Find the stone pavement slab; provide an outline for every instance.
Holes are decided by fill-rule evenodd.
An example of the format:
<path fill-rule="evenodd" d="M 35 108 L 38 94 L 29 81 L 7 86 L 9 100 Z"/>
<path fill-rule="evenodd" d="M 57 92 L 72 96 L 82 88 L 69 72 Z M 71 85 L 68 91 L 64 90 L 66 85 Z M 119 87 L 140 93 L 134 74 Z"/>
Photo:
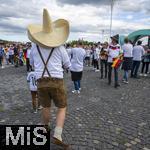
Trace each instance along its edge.
<path fill-rule="evenodd" d="M 121 87 L 117 89 L 114 88 L 112 83 L 111 87 L 107 85 L 107 79 L 100 80 L 100 72 L 94 73 L 91 68 L 86 68 L 83 75 L 82 86 L 82 90 L 80 95 L 70 93 L 73 88 L 72 82 L 70 78 L 70 74 L 65 74 L 65 82 L 67 87 L 68 99 L 68 103 L 67 116 L 65 124 L 63 133 L 63 137 L 64 141 L 72 145 L 73 150 L 131 150 L 150 150 L 150 77 L 147 77 L 136 80 L 137 79 L 130 79 L 128 85 L 121 83 Z M 31 101 L 31 97 L 29 89 L 26 80 L 26 71 L 25 67 L 14 68 L 13 66 L 8 68 L 0 69 L 0 124 L 38 124 L 40 121 L 40 111 L 36 114 L 32 114 Z M 55 125 L 56 109 L 53 105 L 52 114 L 51 128 L 54 129 Z M 54 145 L 50 149 L 56 149 Z M 120 78 L 121 81 L 121 75 Z"/>

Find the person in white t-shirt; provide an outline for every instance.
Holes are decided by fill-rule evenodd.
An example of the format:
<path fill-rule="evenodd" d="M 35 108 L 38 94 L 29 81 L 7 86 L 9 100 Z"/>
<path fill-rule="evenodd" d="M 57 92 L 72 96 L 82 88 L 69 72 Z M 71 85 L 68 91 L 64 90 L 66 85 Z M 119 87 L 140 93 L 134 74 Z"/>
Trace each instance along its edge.
<path fill-rule="evenodd" d="M 31 49 L 31 45 L 29 45 L 27 49 L 26 62 L 27 72 L 32 71 L 32 66 L 30 64 L 30 57 Z"/>
<path fill-rule="evenodd" d="M 81 88 L 81 83 L 83 68 L 84 59 L 86 54 L 85 50 L 82 47 L 82 43 L 83 42 L 79 41 L 76 48 L 73 48 L 71 51 L 72 57 L 71 62 L 71 66 L 70 68 L 71 72 L 71 76 L 72 80 L 74 83 L 74 87 L 75 89 L 71 92 L 74 93 L 78 93 L 79 95 Z"/>
<path fill-rule="evenodd" d="M 66 50 L 71 61 L 71 56 L 72 58 L 71 54 L 71 50 L 72 48 L 70 44 L 67 44 L 66 46 Z"/>
<path fill-rule="evenodd" d="M 9 50 L 8 48 L 9 54 L 9 60 L 11 64 L 14 64 L 14 49 L 13 45 L 10 45 Z"/>
<path fill-rule="evenodd" d="M 99 72 L 100 71 L 99 68 L 99 63 L 100 53 L 100 49 L 96 43 L 93 47 L 93 58 L 94 68 L 95 72 Z"/>
<path fill-rule="evenodd" d="M 103 73 L 105 69 L 105 78 L 107 78 L 107 63 L 108 55 L 107 50 L 108 52 L 108 42 L 104 42 L 104 44 L 102 46 L 100 53 L 100 58 L 101 70 L 100 68 L 101 72 L 101 79 L 103 79 L 104 75 L 104 73 Z"/>
<path fill-rule="evenodd" d="M 133 55 L 132 56 L 133 50 L 133 45 L 129 42 L 128 38 L 125 38 L 124 42 L 126 43 L 122 46 L 123 54 L 123 61 L 122 68 L 124 71 L 123 82 L 127 84 L 128 84 L 128 73 L 130 69 L 131 71 L 132 67 L 132 63 Z"/>
<path fill-rule="evenodd" d="M 9 52 L 7 50 L 6 55 L 6 64 L 9 65 Z"/>
<path fill-rule="evenodd" d="M 131 77 L 134 78 L 138 78 L 138 72 L 142 58 L 143 54 L 144 56 L 145 51 L 142 45 L 141 46 L 142 42 L 143 41 L 138 41 L 136 46 L 133 47 L 133 63 L 131 73 Z"/>
<path fill-rule="evenodd" d="M 32 72 L 29 73 L 27 77 L 27 82 L 29 83 L 29 87 L 31 92 L 32 100 L 32 107 L 34 111 L 34 113 L 37 113 L 37 110 L 39 105 L 37 93 L 37 80 L 36 73 L 32 71 Z"/>
<path fill-rule="evenodd" d="M 86 46 L 85 50 L 86 52 L 85 62 L 86 66 L 90 66 L 90 61 L 91 55 L 91 51 L 89 46 Z"/>

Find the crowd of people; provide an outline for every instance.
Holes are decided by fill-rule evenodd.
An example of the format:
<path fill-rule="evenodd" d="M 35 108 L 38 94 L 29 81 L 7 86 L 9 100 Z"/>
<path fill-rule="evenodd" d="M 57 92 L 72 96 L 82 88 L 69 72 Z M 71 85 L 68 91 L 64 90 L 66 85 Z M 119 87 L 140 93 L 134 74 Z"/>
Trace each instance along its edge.
<path fill-rule="evenodd" d="M 130 83 L 129 82 L 129 73 L 131 70 L 130 77 L 133 78 L 138 78 L 141 76 L 148 76 L 150 60 L 150 49 L 146 46 L 142 46 L 142 41 L 139 40 L 134 46 L 133 46 L 132 42 L 127 39 L 129 38 L 125 38 L 124 43 L 124 45 L 120 46 L 118 42 L 118 38 L 115 36 L 110 38 L 112 40 L 110 44 L 108 44 L 108 42 L 101 43 L 99 42 L 93 45 L 83 45 L 79 47 L 81 47 L 85 50 L 84 65 L 87 66 L 92 66 L 94 71 L 97 72 L 101 71 L 100 72 L 100 77 L 101 79 L 106 78 L 108 78 L 108 85 L 110 85 L 112 80 L 112 71 L 114 68 L 114 87 L 116 88 L 120 86 L 118 78 L 118 72 L 120 72 L 120 70 L 123 70 L 122 82 L 126 84 Z M 81 50 L 77 49 L 75 54 L 73 54 L 76 48 L 76 46 L 71 47 L 68 43 L 67 47 L 67 51 L 69 55 L 70 59 L 74 67 L 74 62 L 75 62 L 77 66 L 78 63 L 78 68 L 75 70 L 78 72 L 80 71 L 78 70 L 82 65 L 82 60 L 78 59 L 81 57 Z M 113 66 L 113 64 L 117 58 L 120 58 L 120 62 L 118 66 Z M 142 64 L 141 69 L 141 73 L 138 74 L 140 66 L 140 64 Z M 76 55 L 80 55 L 80 57 L 76 58 Z M 77 89 L 75 85 L 75 90 Z M 76 92 L 80 93 L 78 90 Z M 74 59 L 77 59 L 76 62 Z M 80 76 L 79 74 L 76 76 Z"/>
<path fill-rule="evenodd" d="M 110 44 L 107 42 L 101 43 L 99 42 L 92 45 L 83 45 L 81 41 L 80 43 L 80 47 L 85 50 L 85 54 L 82 59 L 83 59 L 83 65 L 85 66 L 89 66 L 89 67 L 93 66 L 93 70 L 96 72 L 100 72 L 100 77 L 101 79 L 106 78 L 108 78 L 108 84 L 111 84 L 111 80 L 112 68 L 113 70 L 112 64 L 116 58 L 120 56 L 122 54 L 123 58 L 122 65 L 117 68 L 117 71 L 115 67 L 114 70 L 115 83 L 117 86 L 118 78 L 118 69 L 120 69 L 124 70 L 123 81 L 124 83 L 128 83 L 129 70 L 131 70 L 131 74 L 130 76 L 134 78 L 139 78 L 139 76 L 147 76 L 149 72 L 150 56 L 150 49 L 146 46 L 142 46 L 142 41 L 139 40 L 135 46 L 126 38 L 125 37 L 124 43 L 125 44 L 121 46 L 118 44 L 118 40 L 116 36 L 112 37 L 112 41 Z M 24 44 L 12 44 L 0 45 L 0 67 L 3 68 L 8 65 L 13 65 L 16 67 L 26 65 L 27 69 L 27 72 L 32 71 L 32 66 L 30 65 L 30 61 L 31 43 L 28 43 Z M 69 56 L 70 60 L 74 59 L 76 57 L 73 57 L 72 50 L 79 46 L 73 44 L 72 48 L 70 44 L 66 44 L 66 49 Z M 77 54 L 81 55 L 81 48 L 77 53 Z M 139 74 L 138 76 L 139 68 L 142 68 Z M 80 72 L 78 71 L 80 67 L 78 66 L 77 72 Z"/>
<path fill-rule="evenodd" d="M 1 44 L 0 47 L 0 66 L 2 69 L 6 67 L 5 66 L 13 65 L 13 66 L 17 67 L 25 65 L 27 66 L 27 71 L 31 71 L 32 69 L 30 64 L 29 61 L 31 46 L 31 44 L 30 43 L 22 44 L 15 43 L 13 44 Z"/>

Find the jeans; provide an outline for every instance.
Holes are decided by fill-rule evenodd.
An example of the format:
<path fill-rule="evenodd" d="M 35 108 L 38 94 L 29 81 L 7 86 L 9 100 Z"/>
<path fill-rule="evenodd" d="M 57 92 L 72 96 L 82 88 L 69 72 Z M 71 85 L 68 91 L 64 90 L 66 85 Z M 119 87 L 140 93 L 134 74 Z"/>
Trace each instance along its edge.
<path fill-rule="evenodd" d="M 14 64 L 14 55 L 9 55 L 9 60 L 11 64 Z"/>
<path fill-rule="evenodd" d="M 131 77 L 137 77 L 138 69 L 139 71 L 140 63 L 142 61 L 133 61 L 133 64 L 131 72 Z"/>
<path fill-rule="evenodd" d="M 7 57 L 6 59 L 6 63 L 8 66 L 9 62 L 9 59 Z"/>
<path fill-rule="evenodd" d="M 74 84 L 75 90 L 79 90 L 81 83 L 80 85 L 80 80 L 76 81 L 74 81 Z"/>
<path fill-rule="evenodd" d="M 142 64 L 142 68 L 141 73 L 144 73 L 144 68 L 145 70 L 145 75 L 146 74 L 147 74 L 149 67 L 149 62 L 143 62 Z M 146 70 L 145 68 L 145 64 L 146 66 Z"/>
<path fill-rule="evenodd" d="M 111 80 L 112 72 L 112 63 L 108 63 L 108 84 L 111 84 Z M 115 69 L 114 67 L 114 75 L 115 85 L 118 85 L 118 69 Z"/>
<path fill-rule="evenodd" d="M 103 72 L 105 66 L 105 78 L 107 78 L 107 60 L 101 60 L 101 78 L 103 78 Z"/>
<path fill-rule="evenodd" d="M 124 74 L 123 78 L 127 81 L 128 81 L 128 70 L 124 70 Z"/>

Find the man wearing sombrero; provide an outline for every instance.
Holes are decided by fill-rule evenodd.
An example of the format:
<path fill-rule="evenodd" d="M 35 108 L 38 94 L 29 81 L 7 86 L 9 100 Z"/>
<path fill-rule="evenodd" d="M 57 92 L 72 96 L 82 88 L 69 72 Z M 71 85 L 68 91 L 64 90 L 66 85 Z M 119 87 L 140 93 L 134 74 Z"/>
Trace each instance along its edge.
<path fill-rule="evenodd" d="M 32 47 L 30 58 L 30 63 L 34 68 L 38 81 L 37 85 L 38 89 L 38 96 L 40 103 L 43 107 L 42 112 L 42 120 L 44 125 L 49 125 L 50 121 L 50 111 L 51 103 L 52 99 L 55 105 L 58 109 L 56 119 L 56 126 L 54 131 L 53 142 L 53 143 L 61 146 L 66 149 L 69 149 L 69 145 L 63 143 L 62 140 L 62 132 L 64 124 L 67 104 L 66 91 L 64 84 L 63 77 L 63 68 L 69 68 L 70 66 L 70 61 L 66 50 L 63 45 L 66 41 L 68 37 L 69 33 L 69 24 L 67 20 L 61 19 L 57 20 L 54 22 L 52 22 L 48 12 L 45 8 L 43 14 L 43 25 L 29 25 L 27 29 L 29 39 L 33 42 Z"/>

